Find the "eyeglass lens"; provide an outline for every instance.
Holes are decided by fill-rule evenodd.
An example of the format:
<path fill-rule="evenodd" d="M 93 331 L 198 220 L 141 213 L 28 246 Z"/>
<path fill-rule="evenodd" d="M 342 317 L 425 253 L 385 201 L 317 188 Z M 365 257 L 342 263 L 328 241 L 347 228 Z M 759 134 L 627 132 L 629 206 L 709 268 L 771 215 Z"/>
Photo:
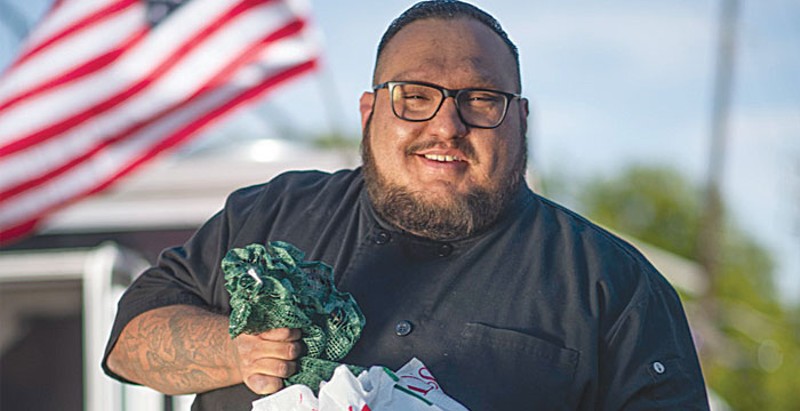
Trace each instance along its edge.
<path fill-rule="evenodd" d="M 434 87 L 420 84 L 398 83 L 392 89 L 392 103 L 395 114 L 402 119 L 413 121 L 423 121 L 428 120 L 435 116 L 441 105 L 444 98 L 444 92 Z M 463 121 L 470 125 L 480 127 L 493 127 L 501 123 L 507 104 L 507 97 L 502 94 L 485 90 L 461 90 L 456 96 L 456 105 Z"/>

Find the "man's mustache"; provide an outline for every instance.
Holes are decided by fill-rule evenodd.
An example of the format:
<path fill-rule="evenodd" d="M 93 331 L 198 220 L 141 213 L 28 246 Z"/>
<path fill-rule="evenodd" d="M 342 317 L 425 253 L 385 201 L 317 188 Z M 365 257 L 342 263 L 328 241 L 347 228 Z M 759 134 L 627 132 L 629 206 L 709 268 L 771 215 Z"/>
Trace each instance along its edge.
<path fill-rule="evenodd" d="M 440 140 L 431 140 L 416 142 L 408 146 L 405 150 L 405 155 L 412 155 L 420 151 L 433 148 L 454 149 L 463 153 L 465 157 L 464 160 L 472 160 L 475 156 L 475 150 L 472 144 L 467 140 L 462 138 L 450 140 L 449 142 L 443 142 Z"/>

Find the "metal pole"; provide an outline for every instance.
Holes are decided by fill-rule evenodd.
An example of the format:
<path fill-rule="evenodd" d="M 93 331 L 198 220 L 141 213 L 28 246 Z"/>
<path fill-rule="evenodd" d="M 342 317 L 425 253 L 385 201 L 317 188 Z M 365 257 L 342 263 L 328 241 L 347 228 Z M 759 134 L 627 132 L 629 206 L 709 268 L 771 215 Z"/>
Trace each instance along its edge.
<path fill-rule="evenodd" d="M 340 121 L 345 117 L 342 111 L 340 95 L 327 66 L 323 60 L 319 65 L 319 69 L 315 77 L 327 119 L 330 135 L 335 138 L 344 138 L 344 136 Z"/>
<path fill-rule="evenodd" d="M 739 0 L 722 0 L 713 98 L 712 107 L 711 136 L 704 213 L 701 222 L 698 245 L 698 260 L 706 271 L 709 279 L 709 298 L 713 299 L 720 267 L 720 253 L 723 225 L 721 191 L 720 187 L 723 175 L 727 142 L 734 60 L 736 48 L 736 30 L 739 4 Z"/>

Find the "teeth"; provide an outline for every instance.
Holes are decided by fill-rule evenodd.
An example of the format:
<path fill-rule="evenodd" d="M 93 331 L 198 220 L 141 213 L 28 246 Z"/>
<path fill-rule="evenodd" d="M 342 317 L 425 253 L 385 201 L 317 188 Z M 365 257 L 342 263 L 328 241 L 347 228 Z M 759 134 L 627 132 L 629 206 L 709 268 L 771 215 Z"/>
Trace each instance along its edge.
<path fill-rule="evenodd" d="M 447 162 L 460 161 L 458 157 L 447 155 L 446 155 L 427 154 L 423 156 L 427 159 L 442 162 Z"/>

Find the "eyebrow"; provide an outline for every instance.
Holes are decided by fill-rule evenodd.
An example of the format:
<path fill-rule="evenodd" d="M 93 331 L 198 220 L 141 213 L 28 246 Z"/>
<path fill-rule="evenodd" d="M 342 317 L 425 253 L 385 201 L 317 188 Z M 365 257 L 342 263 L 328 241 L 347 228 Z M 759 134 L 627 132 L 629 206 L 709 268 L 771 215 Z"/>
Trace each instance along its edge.
<path fill-rule="evenodd" d="M 411 70 L 403 72 L 397 73 L 393 76 L 385 81 L 419 81 L 442 86 L 441 84 L 435 83 L 428 80 L 426 75 L 419 71 L 415 70 Z M 502 89 L 505 89 L 501 85 L 501 78 L 496 76 L 479 75 L 474 82 L 467 87 L 470 88 Z M 515 88 L 512 81 L 511 89 Z"/>

